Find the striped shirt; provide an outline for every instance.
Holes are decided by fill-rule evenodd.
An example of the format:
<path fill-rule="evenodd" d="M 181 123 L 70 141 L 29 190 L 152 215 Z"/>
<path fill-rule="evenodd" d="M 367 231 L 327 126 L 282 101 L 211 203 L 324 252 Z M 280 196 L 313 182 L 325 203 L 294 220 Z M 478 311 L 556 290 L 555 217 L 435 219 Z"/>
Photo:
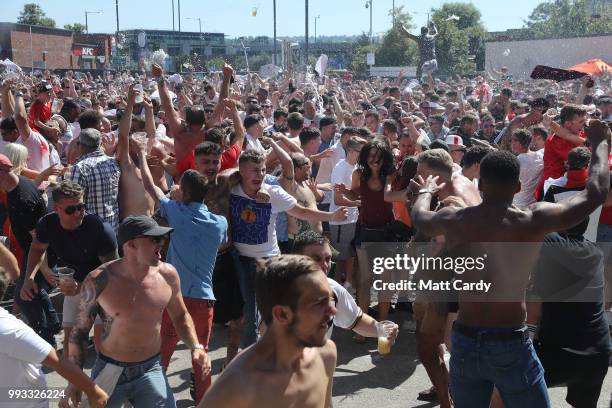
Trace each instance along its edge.
<path fill-rule="evenodd" d="M 118 201 L 120 170 L 119 163 L 115 158 L 107 156 L 103 151 L 99 150 L 81 156 L 77 162 L 71 169 L 70 174 L 65 178 L 79 184 L 84 190 L 84 200 L 87 212 L 97 215 L 116 229 L 119 221 L 119 210 Z"/>

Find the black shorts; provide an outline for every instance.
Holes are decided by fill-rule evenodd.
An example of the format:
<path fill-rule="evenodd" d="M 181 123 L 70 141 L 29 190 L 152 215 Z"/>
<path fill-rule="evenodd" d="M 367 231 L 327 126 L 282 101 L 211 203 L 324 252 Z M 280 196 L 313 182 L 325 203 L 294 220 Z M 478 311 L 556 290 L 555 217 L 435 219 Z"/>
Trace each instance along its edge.
<path fill-rule="evenodd" d="M 566 401 L 576 408 L 596 408 L 603 382 L 608 372 L 610 352 L 584 356 L 564 350 L 556 346 L 547 347 L 541 344 L 535 344 L 535 349 L 545 371 L 545 380 L 548 387 L 567 386 L 567 392 Z"/>
<path fill-rule="evenodd" d="M 213 286 L 213 292 L 216 298 L 213 322 L 223 324 L 242 317 L 244 302 L 240 290 L 232 249 L 228 249 L 217 254 L 212 280 Z"/>

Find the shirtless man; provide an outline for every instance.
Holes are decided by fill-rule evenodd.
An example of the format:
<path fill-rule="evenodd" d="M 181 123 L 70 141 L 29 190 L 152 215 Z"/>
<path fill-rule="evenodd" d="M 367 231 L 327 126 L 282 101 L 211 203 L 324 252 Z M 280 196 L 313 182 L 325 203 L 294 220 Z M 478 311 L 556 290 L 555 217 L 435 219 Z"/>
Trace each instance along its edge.
<path fill-rule="evenodd" d="M 433 388 L 419 394 L 419 399 L 426 400 L 438 399 L 443 407 L 450 407 L 450 396 L 448 392 L 448 374 L 444 360 L 444 350 L 442 345 L 445 341 L 445 334 L 447 326 L 447 313 L 441 312 L 435 303 L 428 302 L 422 298 L 417 298 L 414 304 L 415 317 L 417 328 L 416 332 L 417 350 L 420 358 L 433 384 Z M 418 157 L 417 174 L 423 177 L 436 176 L 446 184 L 438 193 L 438 198 L 443 205 L 464 206 L 471 206 L 479 204 L 481 200 L 479 193 L 475 185 L 468 179 L 459 173 L 453 173 L 453 160 L 449 153 L 440 148 L 422 152 Z M 455 311 L 451 310 L 448 317 L 453 320 Z M 393 194 L 398 194 L 398 192 L 387 192 L 384 199 Z M 386 191 L 390 191 L 390 186 L 386 185 Z M 450 349 L 450 342 L 446 341 L 449 349 Z M 424 240 L 428 240 L 433 237 L 429 236 Z M 423 231 L 419 231 L 421 237 Z"/>
<path fill-rule="evenodd" d="M 269 259 L 261 264 L 255 282 L 255 287 L 258 306 L 267 329 L 261 339 L 234 359 L 209 390 L 198 407 L 214 408 L 219 407 L 283 407 L 326 408 L 331 406 L 333 376 L 337 354 L 335 344 L 326 338 L 326 333 L 336 312 L 332 291 L 323 272 L 317 264 L 306 256 L 286 255 Z"/>
<path fill-rule="evenodd" d="M 123 116 L 119 125 L 118 146 L 117 151 L 121 171 L 119 201 L 120 199 L 120 218 L 123 219 L 130 215 L 145 215 L 150 216 L 154 213 L 155 207 L 155 202 L 145 190 L 143 184 L 139 168 L 130 155 L 130 130 L 133 109 L 138 91 L 134 90 L 134 84 L 129 87 L 127 105 Z M 153 108 L 149 101 L 144 100 L 143 102 L 147 122 L 153 119 Z M 138 150 L 136 150 L 132 156 L 137 157 Z M 152 129 L 148 129 L 148 134 Z"/>
<path fill-rule="evenodd" d="M 294 173 L 294 178 L 292 183 L 288 186 L 282 185 L 288 193 L 295 197 L 298 203 L 306 208 L 317 209 L 317 202 L 323 199 L 323 194 L 318 191 L 316 186 L 316 182 L 311 179 L 312 175 L 312 163 L 309 158 L 300 153 L 292 153 L 290 156 L 293 163 Z M 316 220 L 310 221 L 303 221 L 291 216 L 288 219 L 289 237 L 297 235 L 305 230 L 310 229 L 321 234 L 323 231 L 321 221 Z"/>
<path fill-rule="evenodd" d="M 155 63 L 152 68 L 152 75 L 158 78 L 158 87 L 162 108 L 166 114 L 169 127 L 169 134 L 174 138 L 174 151 L 178 163 L 183 159 L 200 143 L 204 141 L 205 137 L 205 118 L 203 110 L 190 108 L 187 109 L 184 124 L 181 120 L 178 112 L 174 109 L 167 85 L 167 81 L 163 78 L 163 69 Z M 229 94 L 229 86 L 233 71 L 228 64 L 223 69 L 224 75 L 218 102 L 212 117 L 217 118 L 223 113 L 224 105 L 223 101 Z"/>
<path fill-rule="evenodd" d="M 428 236 L 444 235 L 447 247 L 453 250 L 466 243 L 476 244 L 480 242 L 529 243 L 521 246 L 520 256 L 507 245 L 501 250 L 488 251 L 487 266 L 483 272 L 462 275 L 462 280 L 486 279 L 492 286 L 494 295 L 485 292 L 460 292 L 459 297 L 459 314 L 453 328 L 450 378 L 453 399 L 457 407 L 488 407 L 494 384 L 499 391 L 506 407 L 550 407 L 542 366 L 537 358 L 525 327 L 526 311 L 524 296 L 530 272 L 539 253 L 541 241 L 546 233 L 565 230 L 577 224 L 605 201 L 609 188 L 609 172 L 607 164 L 609 149 L 610 129 L 600 121 L 592 120 L 586 130 L 593 152 L 586 189 L 568 200 L 558 203 L 536 203 L 525 209 L 519 209 L 512 205 L 514 194 L 520 190 L 519 176 L 520 166 L 515 156 L 506 151 L 490 152 L 482 161 L 479 188 L 483 195 L 482 204 L 464 208 L 446 207 L 436 212 L 430 211 L 431 199 L 446 185 L 437 183 L 438 177 L 418 178 L 418 196 L 412 212 L 412 218 L 417 228 Z M 502 302 L 495 295 L 508 286 L 514 286 L 518 289 L 513 300 Z"/>
<path fill-rule="evenodd" d="M 198 344 L 195 327 L 183 301 L 178 273 L 172 265 L 161 262 L 161 248 L 172 229 L 158 226 L 155 221 L 145 216 L 130 216 L 122 221 L 118 229 L 118 240 L 123 249 L 124 257 L 116 261 L 105 264 L 88 275 L 84 280 L 77 326 L 71 332 L 69 354 L 72 361 L 82 368 L 87 348 L 87 338 L 95 316 L 99 312 L 105 323 L 105 331 L 97 359 L 92 370 L 92 376 L 109 395 L 108 407 L 119 407 L 126 399 L 136 406 L 175 407 L 174 397 L 160 366 L 160 329 L 164 308 L 168 312 L 178 334 L 191 350 L 192 358 L 202 364 L 204 377 L 210 372 L 210 361 L 203 345 Z M 65 393 L 76 403 L 79 399 L 79 395 L 71 384 Z"/>

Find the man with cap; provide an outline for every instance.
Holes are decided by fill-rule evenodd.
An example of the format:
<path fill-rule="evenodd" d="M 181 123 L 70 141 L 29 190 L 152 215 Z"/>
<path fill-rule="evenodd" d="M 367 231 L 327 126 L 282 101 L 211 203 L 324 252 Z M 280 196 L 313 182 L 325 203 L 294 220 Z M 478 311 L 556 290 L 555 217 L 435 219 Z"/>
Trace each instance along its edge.
<path fill-rule="evenodd" d="M 445 141 L 449 149 L 449 152 L 455 164 L 460 164 L 464 154 L 466 150 L 466 146 L 463 144 L 463 140 L 460 136 L 456 135 L 449 135 L 445 137 Z"/>
<path fill-rule="evenodd" d="M 144 188 L 159 206 L 161 215 L 175 231 L 170 242 L 167 259 L 176 269 L 181 279 L 180 288 L 185 297 L 185 305 L 196 322 L 197 340 L 207 349 L 212 328 L 215 298 L 212 287 L 212 279 L 218 248 L 227 242 L 228 221 L 224 216 L 213 214 L 203 202 L 209 191 L 207 176 L 195 170 L 186 170 L 180 180 L 180 201 L 175 201 L 167 198 L 162 190 L 154 184 L 147 162 L 146 147 L 143 143 L 138 157 Z M 167 369 L 181 333 L 176 321 L 168 308 L 161 322 L 161 365 Z M 201 399 L 211 383 L 210 375 L 195 377 L 196 405 Z M 194 358 L 192 364 L 195 373 L 202 369 L 202 361 Z"/>
<path fill-rule="evenodd" d="M 43 123 L 50 119 L 52 115 L 51 109 L 52 101 L 52 86 L 44 81 L 35 87 L 36 98 L 30 107 L 28 118 L 28 125 L 35 131 L 44 133 L 51 132 L 53 128 L 48 127 Z M 56 135 L 57 138 L 60 135 Z"/>
<path fill-rule="evenodd" d="M 203 345 L 199 343 L 193 321 L 186 308 L 183 300 L 179 275 L 173 266 L 160 260 L 162 248 L 173 228 L 161 227 L 152 219 L 146 216 L 129 216 L 122 221 L 118 229 L 118 242 L 123 250 L 123 258 L 105 264 L 89 274 L 82 284 L 82 292 L 77 324 L 70 337 L 70 359 L 82 368 L 87 348 L 87 338 L 96 314 L 101 314 L 105 323 L 105 335 L 100 347 L 97 359 L 92 369 L 92 378 L 109 396 L 108 407 L 120 407 L 124 401 L 130 401 L 133 406 L 162 407 L 176 407 L 173 394 L 161 367 L 160 358 L 162 313 L 166 310 L 179 336 L 191 350 L 192 359 L 202 367 L 202 375 L 210 373 L 210 360 Z M 66 394 L 76 402 L 80 398 L 73 385 L 69 385 Z"/>
<path fill-rule="evenodd" d="M 78 156 L 77 161 L 66 178 L 79 184 L 83 187 L 86 208 L 87 212 L 98 215 L 106 222 L 110 224 L 113 228 L 117 227 L 119 220 L 119 211 L 118 200 L 120 173 L 120 165 L 116 158 L 107 156 L 100 148 L 101 136 L 99 130 L 88 128 L 81 131 L 77 140 Z"/>

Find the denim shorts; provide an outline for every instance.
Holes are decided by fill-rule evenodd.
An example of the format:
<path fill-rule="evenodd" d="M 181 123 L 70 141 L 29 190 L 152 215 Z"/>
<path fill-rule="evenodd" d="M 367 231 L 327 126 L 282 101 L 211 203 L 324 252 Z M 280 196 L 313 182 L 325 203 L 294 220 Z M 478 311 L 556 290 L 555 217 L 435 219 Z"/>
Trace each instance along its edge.
<path fill-rule="evenodd" d="M 543 408 L 550 407 L 549 399 L 542 366 L 535 352 L 531 339 L 527 336 L 525 328 L 497 328 L 467 327 L 474 334 L 466 335 L 466 330 L 460 331 L 461 325 L 455 322 L 452 334 L 452 350 L 450 362 L 450 381 L 453 400 L 456 408 L 488 408 L 494 384 L 499 391 L 506 408 Z"/>
<path fill-rule="evenodd" d="M 158 354 L 142 362 L 130 363 L 119 362 L 100 353 L 95 362 L 91 372 L 92 380 L 97 377 L 107 364 L 112 364 L 123 368 L 113 392 L 109 394 L 109 399 L 107 404 L 107 408 L 122 408 L 124 401 L 129 401 L 134 408 L 157 407 L 172 408 L 176 408 L 175 402 L 172 390 L 162 369 L 160 362 L 160 355 Z"/>

